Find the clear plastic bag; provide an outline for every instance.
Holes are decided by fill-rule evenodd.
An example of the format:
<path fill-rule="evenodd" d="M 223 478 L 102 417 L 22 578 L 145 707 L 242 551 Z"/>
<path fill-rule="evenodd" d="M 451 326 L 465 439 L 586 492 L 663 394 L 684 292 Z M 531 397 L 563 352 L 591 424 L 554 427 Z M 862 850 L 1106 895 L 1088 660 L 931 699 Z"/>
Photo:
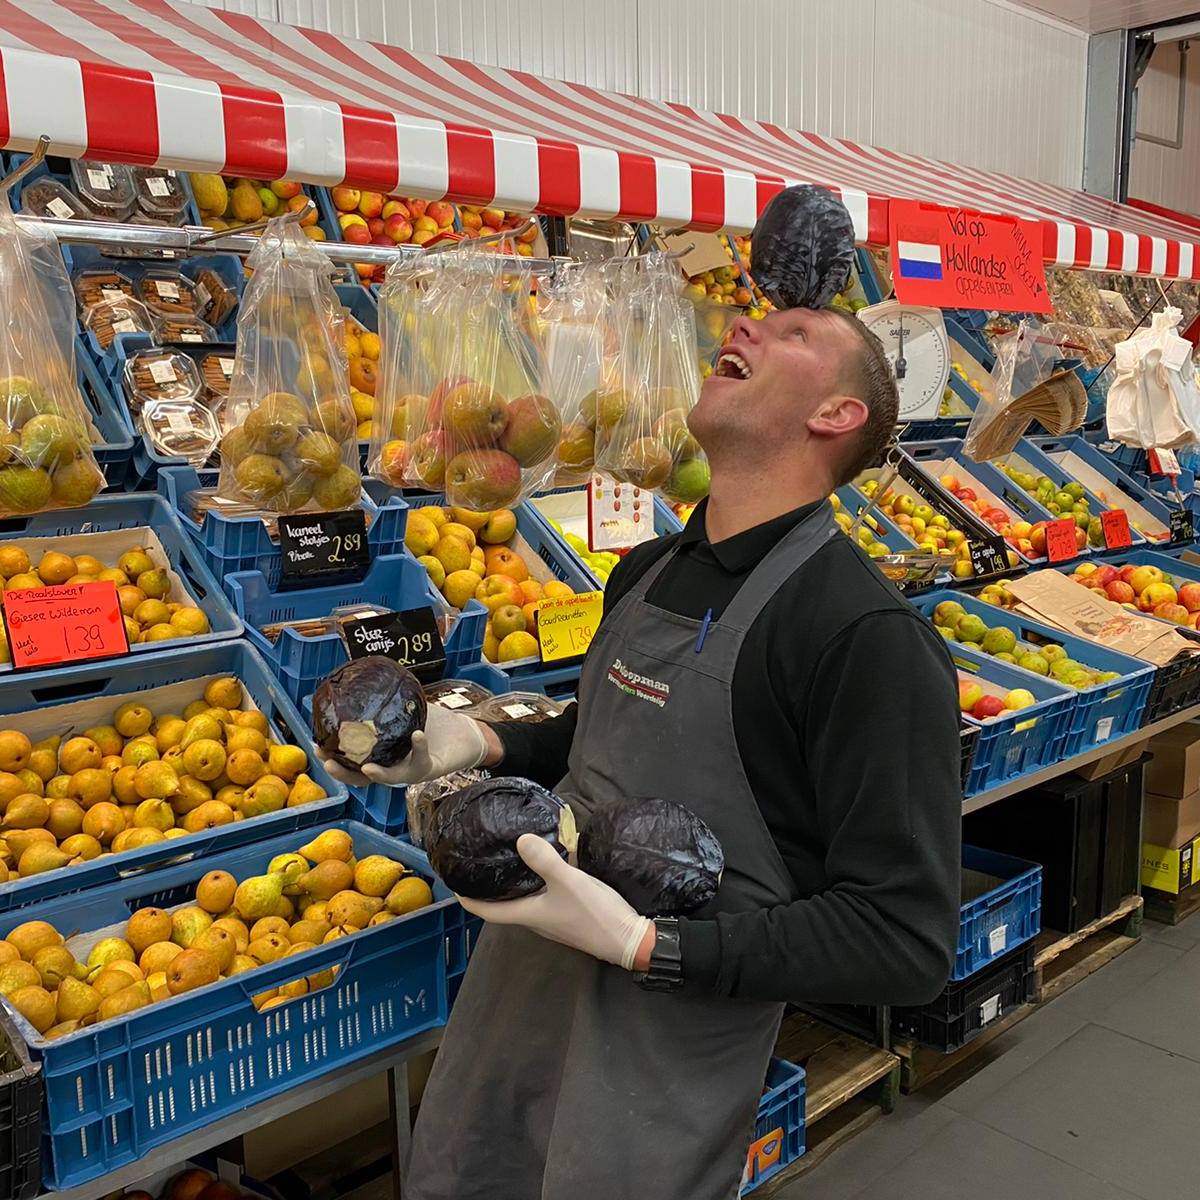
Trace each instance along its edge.
<path fill-rule="evenodd" d="M 217 496 L 265 512 L 343 510 L 360 506 L 361 485 L 354 415 L 349 392 L 342 311 L 332 286 L 330 260 L 317 249 L 290 215 L 270 221 L 247 262 L 253 272 L 239 314 L 237 345 L 228 398 L 222 410 L 221 471 Z"/>
<path fill-rule="evenodd" d="M 512 506 L 547 483 L 554 470 L 563 420 L 546 391 L 546 362 L 536 324 L 530 269 L 486 253 L 466 249 L 428 258 L 414 268 L 398 268 L 386 284 L 380 335 L 384 342 L 379 438 L 392 430 L 390 453 L 383 442 L 372 456 L 372 472 L 389 481 L 444 491 L 448 504 L 473 511 L 489 511 Z M 402 419 L 403 435 L 395 437 Z"/>
<path fill-rule="evenodd" d="M 78 389 L 74 352 L 75 296 L 55 239 L 33 218 L 15 219 L 6 195 L 0 191 L 0 293 L 4 298 L 4 320 L 0 330 L 0 514 L 19 514 L 87 504 L 106 482 L 91 451 L 95 432 Z"/>
<path fill-rule="evenodd" d="M 606 362 L 603 384 L 596 400 L 596 469 L 624 482 L 648 490 L 658 490 L 673 501 L 693 504 L 708 493 L 709 471 L 706 456 L 688 430 L 687 417 L 699 395 L 699 371 L 695 309 L 682 293 L 682 280 L 675 266 L 665 255 L 653 254 L 634 260 L 617 260 L 608 266 L 610 281 L 609 321 L 612 329 L 613 354 Z"/>

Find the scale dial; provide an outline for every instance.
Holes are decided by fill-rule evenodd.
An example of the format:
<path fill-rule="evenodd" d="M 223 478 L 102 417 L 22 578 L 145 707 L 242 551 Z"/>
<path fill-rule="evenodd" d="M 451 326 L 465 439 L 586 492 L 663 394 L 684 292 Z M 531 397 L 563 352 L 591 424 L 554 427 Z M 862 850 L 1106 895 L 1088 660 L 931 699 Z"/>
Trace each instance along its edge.
<path fill-rule="evenodd" d="M 948 338 L 940 309 L 903 305 L 893 300 L 859 310 L 858 317 L 881 341 L 889 361 L 895 369 L 902 343 L 905 366 L 903 377 L 898 379 L 900 422 L 936 418 L 949 375 L 950 359 Z"/>

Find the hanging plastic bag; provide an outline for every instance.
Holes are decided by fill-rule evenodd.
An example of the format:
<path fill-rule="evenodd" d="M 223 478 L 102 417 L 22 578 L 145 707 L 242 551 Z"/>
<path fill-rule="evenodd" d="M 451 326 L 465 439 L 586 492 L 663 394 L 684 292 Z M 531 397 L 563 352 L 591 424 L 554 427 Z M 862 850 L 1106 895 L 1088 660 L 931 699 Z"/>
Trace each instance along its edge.
<path fill-rule="evenodd" d="M 0 328 L 0 514 L 9 515 L 87 504 L 106 482 L 91 450 L 97 435 L 78 390 L 74 353 L 75 299 L 57 243 L 37 219 L 15 219 L 5 192 L 0 188 L 0 293 L 4 298 L 4 316 Z"/>
<path fill-rule="evenodd" d="M 217 496 L 265 512 L 344 510 L 360 506 L 361 486 L 354 414 L 350 397 L 342 311 L 331 283 L 332 263 L 304 233 L 292 214 L 270 221 L 247 261 L 252 273 L 241 307 L 234 369 L 222 415 L 221 470 Z"/>
<path fill-rule="evenodd" d="M 695 503 L 708 493 L 709 471 L 706 457 L 687 427 L 687 417 L 699 396 L 699 368 L 694 306 L 682 295 L 682 281 L 674 264 L 660 253 L 633 260 L 618 260 L 610 265 L 610 315 L 615 351 L 606 364 L 603 389 L 596 399 L 596 468 L 618 480 L 648 490 L 658 490 L 674 502 Z"/>
<path fill-rule="evenodd" d="M 509 507 L 546 485 L 554 471 L 563 420 L 546 391 L 546 363 L 534 318 L 530 270 L 509 259 L 465 248 L 454 253 L 432 256 L 409 272 L 397 273 L 396 292 L 387 284 L 387 317 L 382 333 L 388 344 L 385 350 L 385 427 L 403 408 L 404 448 L 394 450 L 390 478 L 401 477 L 406 484 L 444 491 L 449 505 L 480 512 Z"/>
<path fill-rule="evenodd" d="M 1139 330 L 1114 348 L 1115 377 L 1108 393 L 1106 414 L 1109 436 L 1125 444 L 1146 449 L 1177 447 L 1200 440 L 1200 397 L 1192 357 L 1192 345 L 1177 334 L 1182 311 L 1169 307 L 1152 315 L 1150 327 Z"/>

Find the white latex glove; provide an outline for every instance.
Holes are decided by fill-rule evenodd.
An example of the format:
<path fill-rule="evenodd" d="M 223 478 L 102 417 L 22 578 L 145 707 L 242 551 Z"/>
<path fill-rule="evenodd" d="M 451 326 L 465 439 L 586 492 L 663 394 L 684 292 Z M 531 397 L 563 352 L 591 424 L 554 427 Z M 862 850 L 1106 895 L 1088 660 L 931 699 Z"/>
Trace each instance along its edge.
<path fill-rule="evenodd" d="M 362 788 L 376 782 L 391 786 L 402 786 L 434 779 L 455 771 L 470 769 L 481 765 L 487 753 L 487 744 L 482 726 L 472 718 L 432 703 L 428 707 L 424 731 L 413 733 L 411 753 L 394 766 L 385 768 L 371 763 L 365 764 L 361 774 L 346 767 L 331 758 L 321 757 L 322 764 L 334 778 L 349 786 Z"/>
<path fill-rule="evenodd" d="M 495 924 L 520 925 L 546 938 L 631 971 L 634 958 L 652 922 L 635 911 L 614 889 L 564 861 L 546 839 L 527 833 L 517 840 L 517 851 L 527 865 L 545 880 L 546 889 L 534 895 L 510 901 L 481 901 L 458 897 L 465 910 Z"/>

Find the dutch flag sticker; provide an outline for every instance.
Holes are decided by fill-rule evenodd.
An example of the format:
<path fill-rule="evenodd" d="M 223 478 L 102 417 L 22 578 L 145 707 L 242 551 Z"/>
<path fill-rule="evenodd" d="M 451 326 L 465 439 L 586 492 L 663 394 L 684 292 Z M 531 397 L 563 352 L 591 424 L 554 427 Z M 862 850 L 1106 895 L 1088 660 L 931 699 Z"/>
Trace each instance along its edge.
<path fill-rule="evenodd" d="M 936 241 L 929 241 L 929 231 L 898 229 L 897 246 L 898 268 L 902 278 L 940 281 L 943 277 L 940 248 Z"/>

